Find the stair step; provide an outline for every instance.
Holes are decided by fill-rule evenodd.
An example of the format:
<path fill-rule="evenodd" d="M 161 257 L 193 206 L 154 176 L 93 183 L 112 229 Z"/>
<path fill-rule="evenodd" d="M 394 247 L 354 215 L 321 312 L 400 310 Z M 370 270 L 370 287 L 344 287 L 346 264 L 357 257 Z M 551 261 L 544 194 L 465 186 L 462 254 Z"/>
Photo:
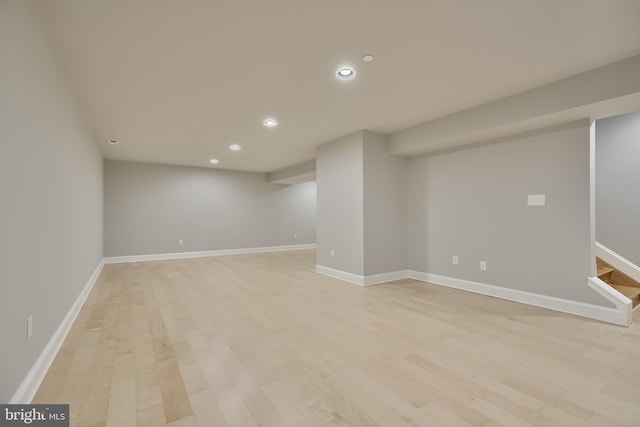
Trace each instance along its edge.
<path fill-rule="evenodd" d="M 619 292 L 624 295 L 628 298 L 632 300 L 633 307 L 637 306 L 640 302 L 640 288 L 638 287 L 625 286 L 621 285 L 612 284 L 611 286 Z"/>
<path fill-rule="evenodd" d="M 600 258 L 598 257 L 596 257 L 596 263 L 598 268 L 603 267 L 611 267 L 610 265 Z"/>
<path fill-rule="evenodd" d="M 611 283 L 615 283 L 617 285 L 631 287 L 635 287 L 640 288 L 640 283 L 629 276 L 617 270 L 614 270 L 609 277 Z"/>
<path fill-rule="evenodd" d="M 597 270 L 597 276 L 600 277 L 601 277 L 613 272 L 614 270 L 613 268 L 609 267 L 598 267 Z"/>

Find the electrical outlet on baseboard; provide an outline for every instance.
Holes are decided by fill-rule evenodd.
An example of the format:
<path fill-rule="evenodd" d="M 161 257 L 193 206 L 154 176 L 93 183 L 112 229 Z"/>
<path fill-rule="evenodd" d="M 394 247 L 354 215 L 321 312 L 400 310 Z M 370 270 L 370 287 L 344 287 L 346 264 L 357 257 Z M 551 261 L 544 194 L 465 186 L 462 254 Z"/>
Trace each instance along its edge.
<path fill-rule="evenodd" d="M 452 258 L 452 263 L 453 265 L 457 265 L 459 264 L 459 260 L 458 256 L 454 255 Z"/>

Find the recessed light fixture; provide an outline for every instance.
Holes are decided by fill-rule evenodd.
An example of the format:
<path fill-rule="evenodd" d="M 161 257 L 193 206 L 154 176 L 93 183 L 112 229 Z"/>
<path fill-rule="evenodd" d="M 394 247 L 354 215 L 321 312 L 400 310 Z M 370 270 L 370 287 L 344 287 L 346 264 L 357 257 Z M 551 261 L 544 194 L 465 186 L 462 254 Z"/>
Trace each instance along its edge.
<path fill-rule="evenodd" d="M 278 124 L 277 120 L 276 120 L 272 118 L 268 118 L 263 121 L 263 125 L 267 127 L 272 128 L 276 127 Z"/>
<path fill-rule="evenodd" d="M 342 80 L 349 80 L 355 77 L 356 73 L 354 69 L 349 67 L 344 67 L 340 69 L 336 72 L 337 79 L 338 78 Z"/>
<path fill-rule="evenodd" d="M 210 164 L 215 165 L 219 163 L 219 160 L 214 158 L 210 159 L 209 162 Z"/>
<path fill-rule="evenodd" d="M 233 151 L 237 151 L 236 152 L 241 150 L 241 146 L 237 144 L 233 144 L 229 146 L 229 149 Z"/>
<path fill-rule="evenodd" d="M 119 145 L 119 141 L 114 139 L 110 139 L 106 141 L 109 143 L 107 144 L 114 145 Z"/>
<path fill-rule="evenodd" d="M 362 59 L 363 61 L 368 63 L 373 61 L 374 60 L 374 56 L 372 55 L 366 55 L 362 57 Z"/>

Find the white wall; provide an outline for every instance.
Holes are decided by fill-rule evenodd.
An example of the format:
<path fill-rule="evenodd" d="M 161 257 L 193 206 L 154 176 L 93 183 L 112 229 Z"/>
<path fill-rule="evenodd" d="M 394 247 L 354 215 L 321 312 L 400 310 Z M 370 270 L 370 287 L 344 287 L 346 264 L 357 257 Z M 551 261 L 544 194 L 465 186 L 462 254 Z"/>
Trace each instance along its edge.
<path fill-rule="evenodd" d="M 505 142 L 432 157 L 410 160 L 409 165 L 409 222 L 409 269 L 582 302 L 611 306 L 587 286 L 590 269 L 589 126 L 585 120 L 580 126 L 541 133 Z M 546 194 L 546 207 L 527 207 L 528 194 Z M 488 261 L 488 271 L 479 271 L 480 260 Z M 459 265 L 452 265 L 452 255 L 459 256 Z"/>
<path fill-rule="evenodd" d="M 317 264 L 326 267 L 358 275 L 364 275 L 364 264 L 363 183 L 363 157 L 362 132 L 359 131 L 318 147 L 316 161 L 317 191 Z M 335 258 L 330 257 L 331 249 L 335 249 Z"/>
<path fill-rule="evenodd" d="M 2 340 L 0 355 L 0 402 L 8 402 L 60 323 L 102 258 L 102 217 L 103 207 L 102 160 L 72 96 L 64 71 L 56 59 L 34 3 L 27 0 L 3 0 L 0 4 L 0 293 L 0 336 Z M 33 314 L 33 337 L 27 341 L 27 318 Z"/>
<path fill-rule="evenodd" d="M 633 113 L 596 121 L 596 228 L 596 240 L 636 265 L 640 267 L 640 113 Z"/>
<path fill-rule="evenodd" d="M 315 243 L 316 211 L 315 181 L 288 186 L 268 183 L 267 174 L 228 171 L 211 168 L 202 168 L 105 160 L 105 256 L 119 256 L 264 247 Z M 177 243 L 180 238 L 184 241 L 182 247 Z"/>

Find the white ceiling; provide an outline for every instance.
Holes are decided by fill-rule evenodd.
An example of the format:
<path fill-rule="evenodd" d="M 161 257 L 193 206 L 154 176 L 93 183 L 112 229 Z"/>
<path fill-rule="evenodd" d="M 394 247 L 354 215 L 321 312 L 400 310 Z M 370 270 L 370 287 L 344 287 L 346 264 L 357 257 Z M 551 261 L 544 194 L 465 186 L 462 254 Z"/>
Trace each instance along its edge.
<path fill-rule="evenodd" d="M 220 158 L 219 168 L 268 172 L 315 157 L 315 146 L 363 128 L 385 134 L 522 91 L 640 53 L 640 1 L 634 0 L 289 0 L 41 0 L 40 7 L 55 44 L 106 158 L 208 167 L 208 158 Z M 357 79 L 345 83 L 334 78 L 338 66 L 349 64 L 357 69 Z M 261 122 L 271 115 L 281 123 L 276 129 L 264 129 Z M 232 142 L 244 147 L 239 153 L 224 154 Z M 375 56 L 373 63 L 364 63 L 360 58 L 367 53 Z M 119 139 L 120 146 L 108 146 L 107 139 Z"/>

